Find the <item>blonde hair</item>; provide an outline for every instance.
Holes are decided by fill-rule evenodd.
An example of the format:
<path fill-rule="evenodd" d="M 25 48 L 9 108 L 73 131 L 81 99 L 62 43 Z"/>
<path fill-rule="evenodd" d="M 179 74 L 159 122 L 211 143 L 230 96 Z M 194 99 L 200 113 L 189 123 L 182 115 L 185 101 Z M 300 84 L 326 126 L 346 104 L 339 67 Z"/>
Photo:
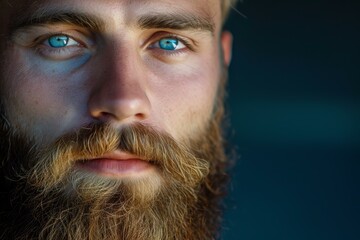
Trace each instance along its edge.
<path fill-rule="evenodd" d="M 229 14 L 231 8 L 234 8 L 238 0 L 221 0 L 221 4 L 222 16 L 223 23 L 225 22 Z"/>

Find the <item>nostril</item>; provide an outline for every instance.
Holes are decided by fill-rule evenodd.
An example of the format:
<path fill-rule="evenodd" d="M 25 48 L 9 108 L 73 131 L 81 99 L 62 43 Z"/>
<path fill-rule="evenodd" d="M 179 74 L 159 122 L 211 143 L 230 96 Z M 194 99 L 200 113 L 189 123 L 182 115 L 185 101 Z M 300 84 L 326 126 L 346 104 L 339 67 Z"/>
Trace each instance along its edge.
<path fill-rule="evenodd" d="M 96 117 L 105 122 L 107 122 L 112 119 L 116 119 L 116 116 L 114 114 L 107 112 L 100 112 L 99 116 Z"/>
<path fill-rule="evenodd" d="M 141 120 L 145 119 L 146 118 L 145 114 L 141 113 L 137 113 L 136 115 L 135 113 L 135 117 Z"/>

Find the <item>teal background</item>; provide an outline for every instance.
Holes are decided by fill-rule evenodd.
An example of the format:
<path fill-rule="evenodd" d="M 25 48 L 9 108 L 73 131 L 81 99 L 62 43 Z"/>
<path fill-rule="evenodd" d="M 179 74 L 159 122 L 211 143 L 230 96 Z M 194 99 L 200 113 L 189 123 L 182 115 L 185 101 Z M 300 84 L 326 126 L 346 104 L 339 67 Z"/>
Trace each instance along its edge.
<path fill-rule="evenodd" d="M 229 22 L 225 27 L 234 33 L 234 53 L 230 73 L 227 104 L 231 126 L 228 136 L 230 145 L 235 146 L 239 157 L 232 171 L 232 179 L 226 204 L 227 208 L 222 237 L 226 240 L 283 240 L 351 240 L 360 239 L 360 144 L 360 60 L 360 1 L 252 0 L 245 1 L 236 8 L 248 17 L 245 18 L 233 11 Z"/>

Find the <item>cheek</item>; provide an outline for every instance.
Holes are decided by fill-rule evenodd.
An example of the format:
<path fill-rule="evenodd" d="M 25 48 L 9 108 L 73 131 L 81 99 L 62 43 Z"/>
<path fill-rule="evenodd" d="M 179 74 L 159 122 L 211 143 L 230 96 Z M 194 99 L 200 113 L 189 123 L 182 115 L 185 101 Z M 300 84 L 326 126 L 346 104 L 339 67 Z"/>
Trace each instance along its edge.
<path fill-rule="evenodd" d="M 51 87 L 45 84 L 46 80 L 42 75 L 27 71 L 24 69 L 20 69 L 16 72 L 9 70 L 8 78 L 11 82 L 11 84 L 7 89 L 6 103 L 9 120 L 15 127 L 19 128 L 23 131 L 28 131 L 30 128 L 36 135 L 43 131 L 46 127 L 53 125 L 55 119 L 62 113 L 57 103 L 58 96 L 52 89 Z"/>
<path fill-rule="evenodd" d="M 153 105 L 162 113 L 154 115 L 162 116 L 162 120 L 165 124 L 166 130 L 170 132 L 175 138 L 185 138 L 192 134 L 202 131 L 206 122 L 211 118 L 220 78 L 219 69 L 219 63 L 213 59 L 215 61 L 209 62 L 199 60 L 199 61 L 176 67 L 173 66 L 168 68 L 164 67 L 161 70 L 157 69 L 155 79 L 158 84 L 150 92 L 156 95 Z"/>
<path fill-rule="evenodd" d="M 14 50 L 11 55 L 7 55 L 8 63 L 5 67 L 6 71 L 4 77 L 5 87 L 5 98 L 4 100 L 7 114 L 12 125 L 21 131 L 28 135 L 45 139 L 53 138 L 60 134 L 67 125 L 67 122 L 72 111 L 67 102 L 70 98 L 66 96 L 68 87 L 64 82 L 66 76 L 65 71 L 58 67 L 53 67 L 49 65 L 45 66 L 41 61 L 33 61 L 19 51 Z"/>

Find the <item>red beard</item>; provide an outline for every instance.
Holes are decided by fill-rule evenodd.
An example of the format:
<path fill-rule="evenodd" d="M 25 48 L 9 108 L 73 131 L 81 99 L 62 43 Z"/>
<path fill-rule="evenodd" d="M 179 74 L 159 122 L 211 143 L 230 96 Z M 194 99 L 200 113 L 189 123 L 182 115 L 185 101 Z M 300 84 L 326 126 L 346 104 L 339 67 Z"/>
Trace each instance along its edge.
<path fill-rule="evenodd" d="M 168 136 L 142 125 L 135 125 L 116 131 L 105 125 L 93 125 L 74 133 L 62 137 L 52 145 L 44 148 L 37 147 L 25 138 L 17 135 L 4 126 L 1 130 L 1 153 L 4 163 L 2 169 L 4 176 L 14 180 L 9 188 L 12 194 L 6 196 L 4 200 L 12 203 L 13 209 L 4 211 L 9 222 L 3 223 L 4 237 L 24 239 L 115 239 L 137 240 L 148 239 L 192 239 L 196 240 L 213 239 L 217 237 L 220 220 L 220 200 L 224 194 L 224 187 L 227 178 L 225 172 L 226 164 L 219 126 L 219 119 L 213 119 L 203 133 L 185 143 L 179 143 Z M 74 166 L 77 160 L 95 157 L 117 149 L 131 153 L 152 161 L 158 169 L 159 186 L 151 178 L 135 182 L 123 182 L 116 179 L 103 178 L 75 170 Z"/>

